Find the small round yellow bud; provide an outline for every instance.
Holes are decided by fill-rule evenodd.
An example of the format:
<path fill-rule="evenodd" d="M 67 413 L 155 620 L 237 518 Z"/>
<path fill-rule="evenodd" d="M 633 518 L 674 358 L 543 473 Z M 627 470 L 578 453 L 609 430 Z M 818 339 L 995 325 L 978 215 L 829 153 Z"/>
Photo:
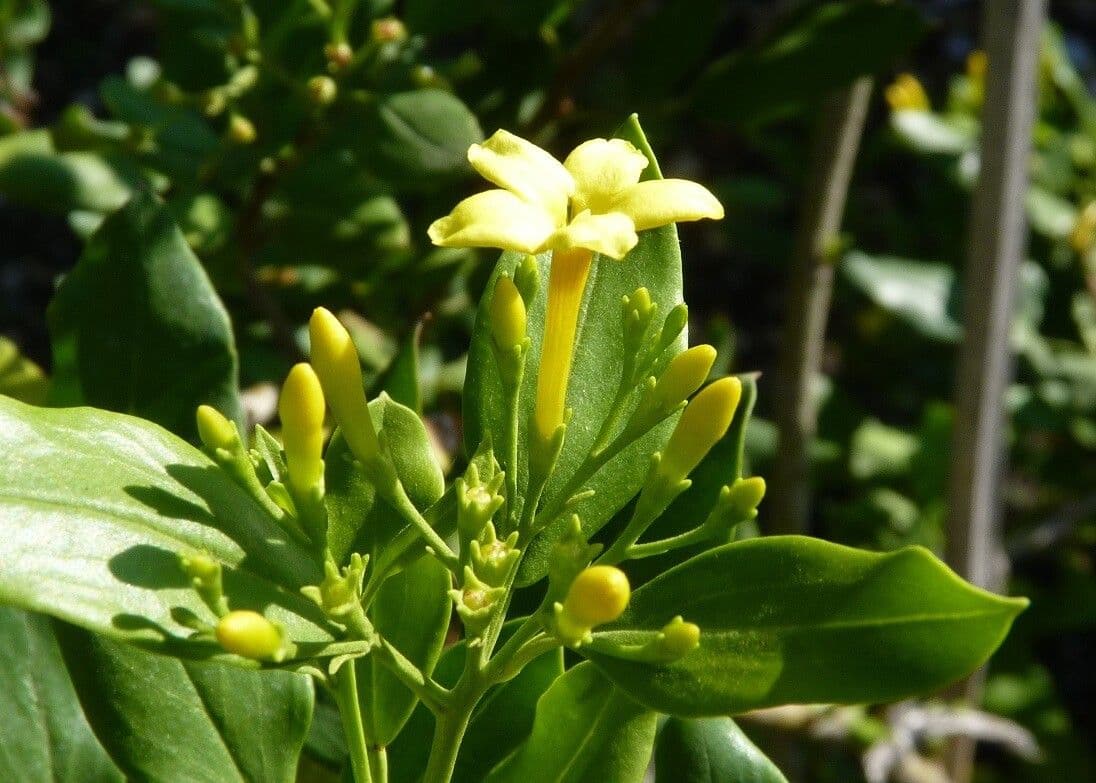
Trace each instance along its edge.
<path fill-rule="evenodd" d="M 526 310 L 524 302 L 516 286 L 510 277 L 500 277 L 495 286 L 494 293 L 489 306 L 490 323 L 493 337 L 501 349 L 511 349 L 521 344 L 526 337 Z"/>
<path fill-rule="evenodd" d="M 338 92 L 337 84 L 331 77 L 324 75 L 317 75 L 308 80 L 307 89 L 310 98 L 316 105 L 323 106 L 330 105 L 336 99 Z"/>
<path fill-rule="evenodd" d="M 681 616 L 677 616 L 661 630 L 662 636 L 658 643 L 658 652 L 668 659 L 675 660 L 682 657 L 690 652 L 698 646 L 701 632 L 699 626 L 693 623 L 685 622 Z"/>
<path fill-rule="evenodd" d="M 767 486 L 765 481 L 762 477 L 756 476 L 743 479 L 739 479 L 730 486 L 726 501 L 733 514 L 739 519 L 744 519 L 750 516 L 764 498 Z"/>
<path fill-rule="evenodd" d="M 407 31 L 405 25 L 400 19 L 393 17 L 387 17 L 373 21 L 371 29 L 371 36 L 372 40 L 380 43 L 395 42 L 401 41 L 407 39 Z"/>
<path fill-rule="evenodd" d="M 725 434 L 732 420 L 741 396 L 741 382 L 736 377 L 726 377 L 713 382 L 694 397 L 686 407 L 662 454 L 658 469 L 661 474 L 673 480 L 685 479 L 710 450 Z"/>
<path fill-rule="evenodd" d="M 289 472 L 289 481 L 294 490 L 304 496 L 321 481 L 323 469 L 322 454 L 324 436 L 323 429 L 325 402 L 320 382 L 313 369 L 308 363 L 299 363 L 291 369 L 282 388 L 279 404 L 279 413 L 282 424 L 283 443 Z"/>
<path fill-rule="evenodd" d="M 589 628 L 617 619 L 624 611 L 630 598 L 630 584 L 624 572 L 613 566 L 596 565 L 587 568 L 578 574 L 571 585 L 563 604 L 564 613 L 574 622 Z"/>
<path fill-rule="evenodd" d="M 311 363 L 319 379 L 325 397 L 351 450 L 358 459 L 367 460 L 374 458 L 380 452 L 377 438 L 368 409 L 357 350 L 348 332 L 331 312 L 322 307 L 315 310 L 310 320 Z"/>
<path fill-rule="evenodd" d="M 219 620 L 215 631 L 217 640 L 226 651 L 247 658 L 257 660 L 271 659 L 282 649 L 283 643 L 282 633 L 276 626 L 262 615 L 254 611 L 241 610 L 230 612 Z"/>
<path fill-rule="evenodd" d="M 182 557 L 182 566 L 187 575 L 196 580 L 206 582 L 215 579 L 220 573 L 221 566 L 219 562 L 205 554 L 193 554 Z"/>
<path fill-rule="evenodd" d="M 341 70 L 352 62 L 354 54 L 353 49 L 345 42 L 329 43 L 324 48 L 324 54 L 329 63 L 329 68 L 333 71 Z"/>
<path fill-rule="evenodd" d="M 716 357 L 716 351 L 711 345 L 698 345 L 675 356 L 658 381 L 654 391 L 655 403 L 660 410 L 665 411 L 672 409 L 693 394 L 708 377 Z"/>
<path fill-rule="evenodd" d="M 233 142 L 240 145 L 248 145 L 254 142 L 257 137 L 257 132 L 253 123 L 247 118 L 238 114 L 234 114 L 229 118 L 228 131 L 228 138 Z"/>
<path fill-rule="evenodd" d="M 200 439 L 209 450 L 224 449 L 231 449 L 238 441 L 239 437 L 235 425 L 214 408 L 208 405 L 200 405 L 196 412 L 196 421 Z"/>

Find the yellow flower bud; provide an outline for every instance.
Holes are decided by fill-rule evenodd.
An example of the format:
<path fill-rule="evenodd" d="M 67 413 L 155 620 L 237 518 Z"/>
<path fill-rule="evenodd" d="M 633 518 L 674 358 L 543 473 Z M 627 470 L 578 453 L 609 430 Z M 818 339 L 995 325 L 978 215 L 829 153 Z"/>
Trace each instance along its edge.
<path fill-rule="evenodd" d="M 885 89 L 885 97 L 893 111 L 927 111 L 931 108 L 929 99 L 923 87 L 918 79 L 909 73 L 904 73 L 897 76 L 894 82 Z"/>
<path fill-rule="evenodd" d="M 373 41 L 382 43 L 404 41 L 407 37 L 407 31 L 405 25 L 400 19 L 393 17 L 384 17 L 386 18 L 377 19 L 372 22 L 371 31 L 371 37 Z"/>
<path fill-rule="evenodd" d="M 1091 201 L 1080 210 L 1070 237 L 1071 246 L 1078 253 L 1084 253 L 1096 243 L 1096 201 Z"/>
<path fill-rule="evenodd" d="M 985 51 L 981 50 L 973 50 L 968 55 L 966 61 L 966 72 L 968 77 L 972 80 L 979 82 L 984 81 L 988 63 L 988 59 Z"/>
<path fill-rule="evenodd" d="M 221 569 L 220 563 L 208 555 L 198 553 L 183 557 L 181 563 L 183 569 L 189 577 L 203 583 L 212 581 L 219 576 Z"/>
<path fill-rule="evenodd" d="M 228 136 L 231 141 L 237 144 L 244 145 L 248 145 L 254 142 L 257 137 L 257 132 L 253 123 L 247 118 L 238 114 L 234 114 L 229 118 L 228 132 Z"/>
<path fill-rule="evenodd" d="M 311 363 L 319 379 L 325 397 L 353 454 L 361 460 L 370 460 L 377 456 L 379 449 L 377 438 L 368 409 L 357 351 L 348 332 L 331 312 L 323 308 L 317 308 L 310 319 Z"/>
<path fill-rule="evenodd" d="M 526 310 L 524 302 L 511 277 L 499 277 L 489 308 L 491 330 L 496 343 L 503 349 L 511 349 L 521 344 L 526 337 Z"/>
<path fill-rule="evenodd" d="M 217 640 L 226 651 L 249 659 L 262 660 L 274 658 L 283 647 L 283 640 L 281 631 L 261 614 L 253 611 L 242 610 L 230 612 L 220 619 L 215 630 Z"/>
<path fill-rule="evenodd" d="M 765 496 L 767 486 L 765 481 L 762 477 L 756 476 L 735 481 L 729 488 L 725 501 L 729 509 L 738 520 L 749 518 Z"/>
<path fill-rule="evenodd" d="M 230 449 L 237 443 L 239 438 L 235 425 L 214 408 L 208 405 L 200 405 L 196 412 L 196 420 L 200 439 L 209 450 L 224 449 Z"/>
<path fill-rule="evenodd" d="M 680 480 L 686 478 L 708 452 L 725 434 L 732 420 L 741 396 L 741 382 L 736 377 L 727 377 L 716 381 L 705 388 L 687 405 L 662 454 L 658 469 L 661 475 L 672 480 Z"/>
<path fill-rule="evenodd" d="M 308 93 L 311 100 L 316 104 L 320 106 L 326 106 L 332 103 L 336 99 L 338 91 L 337 85 L 331 77 L 324 75 L 317 75 L 308 80 L 307 87 Z"/>
<path fill-rule="evenodd" d="M 699 645 L 701 631 L 698 625 L 690 622 L 685 622 L 681 616 L 677 616 L 661 630 L 662 637 L 658 640 L 658 652 L 668 660 L 676 660 L 689 653 Z"/>
<path fill-rule="evenodd" d="M 306 363 L 299 363 L 291 369 L 283 386 L 279 404 L 283 442 L 289 474 L 289 483 L 298 494 L 305 495 L 321 482 L 323 471 L 322 452 L 324 439 L 323 426 L 325 403 L 320 381 L 312 367 Z"/>
<path fill-rule="evenodd" d="M 716 357 L 716 351 L 711 345 L 698 345 L 675 356 L 658 381 L 653 393 L 656 407 L 660 410 L 668 411 L 692 395 L 708 377 Z"/>
<path fill-rule="evenodd" d="M 352 48 L 345 42 L 325 44 L 324 51 L 325 56 L 328 61 L 330 70 L 335 71 L 345 68 L 353 59 L 354 53 Z"/>
<path fill-rule="evenodd" d="M 595 565 L 585 569 L 576 576 L 569 589 L 563 604 L 562 616 L 575 625 L 588 630 L 595 626 L 615 620 L 624 612 L 630 598 L 630 584 L 625 574 L 618 568 L 611 566 Z"/>

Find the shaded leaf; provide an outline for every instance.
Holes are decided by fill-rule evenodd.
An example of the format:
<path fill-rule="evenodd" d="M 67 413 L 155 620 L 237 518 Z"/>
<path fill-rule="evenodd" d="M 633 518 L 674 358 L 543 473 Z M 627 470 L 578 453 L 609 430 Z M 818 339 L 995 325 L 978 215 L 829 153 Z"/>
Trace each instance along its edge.
<path fill-rule="evenodd" d="M 788 783 L 782 773 L 749 739 L 730 718 L 685 719 L 670 717 L 659 733 L 655 752 L 656 780 L 677 783 Z"/>

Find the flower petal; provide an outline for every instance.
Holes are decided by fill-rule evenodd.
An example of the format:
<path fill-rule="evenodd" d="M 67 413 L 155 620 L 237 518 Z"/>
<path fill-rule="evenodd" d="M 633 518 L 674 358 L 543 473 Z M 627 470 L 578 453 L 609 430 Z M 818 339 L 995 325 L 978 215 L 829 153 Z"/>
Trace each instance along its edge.
<path fill-rule="evenodd" d="M 528 253 L 540 252 L 546 240 L 557 226 L 543 207 L 525 201 L 507 190 L 490 190 L 464 199 L 446 216 L 434 221 L 428 229 L 428 234 L 435 245 L 450 247 L 489 247 Z"/>
<path fill-rule="evenodd" d="M 577 187 L 575 195 L 579 210 L 588 209 L 595 213 L 610 212 L 612 199 L 637 183 L 643 170 L 648 166 L 648 159 L 633 144 L 621 139 L 594 139 L 581 144 L 572 151 L 563 164 L 574 178 Z"/>
<path fill-rule="evenodd" d="M 672 223 L 706 219 L 723 219 L 725 209 L 709 190 L 694 182 L 678 179 L 666 179 L 641 182 L 628 189 L 613 201 L 612 210 L 626 214 L 631 218 L 638 232 Z"/>
<path fill-rule="evenodd" d="M 505 130 L 499 130 L 481 145 L 473 143 L 468 152 L 468 161 L 481 175 L 498 186 L 514 193 L 527 201 L 538 203 L 547 208 L 560 226 L 566 219 L 567 202 L 575 187 L 574 180 L 560 162 L 540 147 Z"/>
<path fill-rule="evenodd" d="M 592 214 L 587 210 L 576 216 L 567 226 L 554 232 L 547 240 L 546 247 L 556 250 L 569 250 L 577 248 L 583 248 L 620 260 L 639 242 L 633 223 L 626 215 L 616 212 L 601 214 Z"/>

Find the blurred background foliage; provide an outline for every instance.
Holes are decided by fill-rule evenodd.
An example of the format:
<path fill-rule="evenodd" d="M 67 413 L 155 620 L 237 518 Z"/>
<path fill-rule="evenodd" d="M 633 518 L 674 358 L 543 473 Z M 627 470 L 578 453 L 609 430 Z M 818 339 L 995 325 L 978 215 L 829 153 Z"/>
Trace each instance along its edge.
<path fill-rule="evenodd" d="M 681 227 L 694 342 L 706 340 L 720 348 L 719 372 L 760 370 L 758 412 L 748 442 L 754 473 L 766 474 L 778 436 L 769 420 L 790 259 L 817 105 L 821 99 L 866 74 L 878 79 L 846 209 L 819 393 L 819 436 L 813 448 L 815 503 L 812 533 L 877 550 L 918 542 L 941 552 L 956 346 L 962 339 L 960 280 L 971 190 L 979 169 L 978 144 L 986 62 L 977 49 L 978 4 L 967 0 L 800 2 L 701 0 L 466 0 L 0 0 L 0 392 L 40 403 L 78 399 L 118 408 L 117 387 L 69 389 L 74 364 L 94 362 L 120 385 L 142 373 L 142 363 L 114 356 L 130 332 L 174 325 L 155 357 L 186 379 L 209 339 L 231 354 L 234 333 L 245 412 L 255 422 L 274 417 L 275 384 L 306 349 L 303 324 L 318 303 L 336 309 L 352 331 L 373 384 L 426 413 L 445 459 L 459 461 L 459 392 L 473 308 L 492 261 L 490 254 L 430 247 L 425 226 L 477 186 L 463 157 L 469 144 L 504 126 L 563 154 L 577 140 L 609 133 L 629 113 L 638 111 L 667 172 L 711 184 L 728 209 L 725 222 Z M 1040 97 L 1027 204 L 1032 233 L 1013 336 L 1017 375 L 1008 397 L 1010 461 L 1004 488 L 1013 591 L 1034 599 L 989 673 L 984 707 L 1030 730 L 1043 751 L 1038 764 L 984 745 L 978 781 L 1096 780 L 1096 678 L 1090 658 L 1096 631 L 1096 9 L 1085 0 L 1052 2 L 1040 62 Z M 790 741 L 809 780 L 850 780 L 861 774 L 857 755 L 890 732 L 878 709 L 849 715 L 835 743 L 759 732 L 786 759 Z M 148 250 L 141 237 L 165 235 L 125 216 L 105 222 L 137 192 L 156 194 L 183 241 Z M 96 321 L 74 324 L 73 303 L 126 325 L 82 351 L 79 336 L 96 330 Z M 175 313 L 169 291 L 182 284 L 209 299 Z M 199 259 L 183 279 L 157 255 Z M 64 278 L 80 258 L 89 272 Z M 218 296 L 232 323 L 224 330 Z"/>

